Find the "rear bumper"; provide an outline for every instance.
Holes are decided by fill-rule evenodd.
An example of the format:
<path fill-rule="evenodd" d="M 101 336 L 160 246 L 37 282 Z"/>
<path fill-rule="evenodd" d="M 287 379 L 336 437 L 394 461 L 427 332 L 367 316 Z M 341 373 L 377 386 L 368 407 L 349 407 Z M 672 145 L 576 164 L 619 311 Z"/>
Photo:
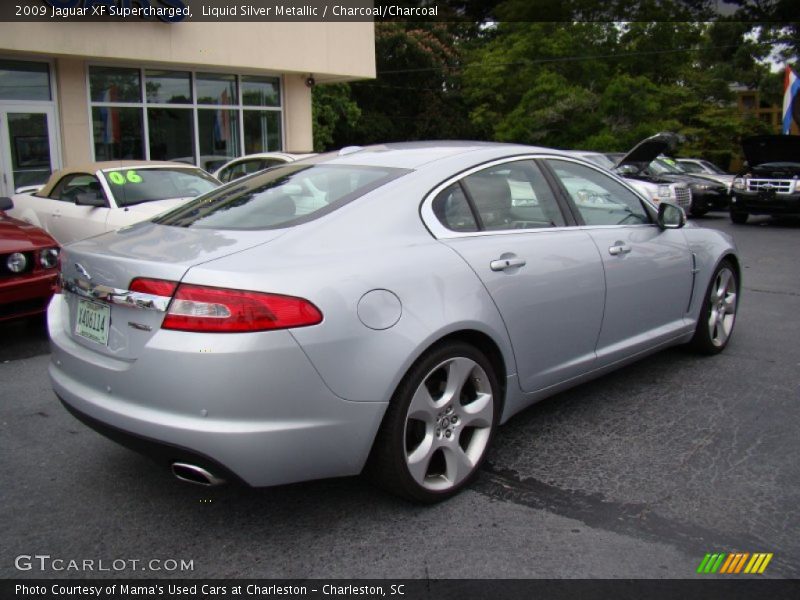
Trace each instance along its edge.
<path fill-rule="evenodd" d="M 240 335 L 232 346 L 225 334 L 195 334 L 158 330 L 137 360 L 118 360 L 75 343 L 64 328 L 64 300 L 58 296 L 51 302 L 48 319 L 52 344 L 52 358 L 49 372 L 55 393 L 73 414 L 106 436 L 166 463 L 177 461 L 196 463 L 229 479 L 232 475 L 252 486 L 272 486 L 306 480 L 357 474 L 362 470 L 387 404 L 379 402 L 351 402 L 333 395 L 287 330 Z M 198 342 L 211 351 L 192 352 Z"/>
<path fill-rule="evenodd" d="M 54 270 L 43 273 L 34 273 L 21 276 L 5 278 L 0 281 L 0 321 L 43 313 L 46 309 L 48 300 L 52 296 L 57 274 Z"/>
<path fill-rule="evenodd" d="M 792 194 L 779 194 L 772 192 L 752 192 L 736 191 L 731 206 L 731 210 L 753 214 L 780 215 L 800 215 L 800 194 L 796 193 Z"/>

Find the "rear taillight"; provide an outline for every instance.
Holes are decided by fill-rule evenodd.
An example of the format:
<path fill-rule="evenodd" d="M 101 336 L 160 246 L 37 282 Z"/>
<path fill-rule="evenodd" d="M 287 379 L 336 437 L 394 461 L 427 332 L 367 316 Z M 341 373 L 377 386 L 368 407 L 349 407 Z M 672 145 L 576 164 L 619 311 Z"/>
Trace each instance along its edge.
<path fill-rule="evenodd" d="M 132 280 L 129 286 L 130 291 L 155 295 L 165 297 L 172 297 L 175 291 L 178 286 L 177 282 L 157 279 L 137 278 Z"/>
<path fill-rule="evenodd" d="M 319 324 L 322 320 L 322 314 L 314 305 L 305 299 L 289 296 L 185 284 L 179 284 L 162 325 L 163 329 L 204 332 L 247 332 L 301 327 Z"/>

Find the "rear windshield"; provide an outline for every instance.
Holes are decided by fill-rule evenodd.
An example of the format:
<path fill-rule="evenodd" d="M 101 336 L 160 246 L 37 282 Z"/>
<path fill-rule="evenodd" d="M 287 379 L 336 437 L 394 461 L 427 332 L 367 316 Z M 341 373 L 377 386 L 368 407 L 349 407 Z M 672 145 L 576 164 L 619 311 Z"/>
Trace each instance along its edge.
<path fill-rule="evenodd" d="M 192 198 L 213 190 L 220 185 L 218 181 L 200 169 L 184 168 L 145 168 L 139 169 L 133 168 L 104 171 L 104 175 L 118 207 L 124 207 L 146 202 L 176 198 Z"/>
<path fill-rule="evenodd" d="M 237 180 L 203 197 L 190 202 L 154 220 L 155 223 L 180 227 L 216 229 L 257 230 L 284 227 L 311 220 L 329 212 L 406 173 L 404 169 L 339 165 L 290 163 Z"/>

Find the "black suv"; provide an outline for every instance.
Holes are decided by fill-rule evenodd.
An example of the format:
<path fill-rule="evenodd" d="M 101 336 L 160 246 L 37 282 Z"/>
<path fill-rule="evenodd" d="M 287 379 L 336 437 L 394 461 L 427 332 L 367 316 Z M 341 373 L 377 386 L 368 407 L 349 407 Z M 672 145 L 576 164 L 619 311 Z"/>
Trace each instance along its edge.
<path fill-rule="evenodd" d="M 733 195 L 730 210 L 730 217 L 734 223 L 743 224 L 747 221 L 749 214 L 785 215 L 800 215 L 800 136 L 784 135 L 761 135 L 744 139 L 742 145 L 747 164 L 745 171 L 735 178 L 732 185 Z"/>

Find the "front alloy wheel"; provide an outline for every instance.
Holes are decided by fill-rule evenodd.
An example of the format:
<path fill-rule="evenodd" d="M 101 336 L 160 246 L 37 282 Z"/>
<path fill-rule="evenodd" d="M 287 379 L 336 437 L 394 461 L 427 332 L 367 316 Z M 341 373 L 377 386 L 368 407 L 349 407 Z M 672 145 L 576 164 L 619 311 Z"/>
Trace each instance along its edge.
<path fill-rule="evenodd" d="M 466 485 L 476 473 L 485 455 L 498 419 L 498 387 L 492 367 L 484 355 L 471 346 L 455 342 L 427 352 L 411 369 L 399 387 L 386 413 L 373 454 L 370 471 L 379 484 L 397 494 L 422 502 L 435 502 L 449 497 Z"/>
<path fill-rule="evenodd" d="M 728 343 L 734 327 L 738 302 L 738 286 L 736 274 L 731 264 L 726 259 L 719 266 L 715 272 L 708 289 L 692 343 L 697 350 L 707 354 L 714 354 L 722 351 Z"/>

